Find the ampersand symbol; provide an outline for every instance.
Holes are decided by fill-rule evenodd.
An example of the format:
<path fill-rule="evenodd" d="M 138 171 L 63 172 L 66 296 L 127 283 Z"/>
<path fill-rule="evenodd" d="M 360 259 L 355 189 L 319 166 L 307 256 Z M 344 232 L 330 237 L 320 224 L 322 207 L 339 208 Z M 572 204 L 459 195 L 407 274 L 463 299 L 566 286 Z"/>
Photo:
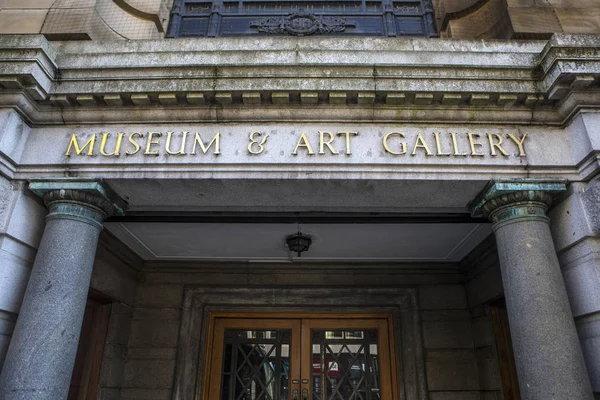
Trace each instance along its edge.
<path fill-rule="evenodd" d="M 262 136 L 262 133 L 258 131 L 255 131 L 249 134 L 250 143 L 248 145 L 248 152 L 252 154 L 259 154 L 263 152 L 264 150 L 264 146 L 267 141 L 270 135 L 266 135 L 259 143 L 260 136 Z"/>

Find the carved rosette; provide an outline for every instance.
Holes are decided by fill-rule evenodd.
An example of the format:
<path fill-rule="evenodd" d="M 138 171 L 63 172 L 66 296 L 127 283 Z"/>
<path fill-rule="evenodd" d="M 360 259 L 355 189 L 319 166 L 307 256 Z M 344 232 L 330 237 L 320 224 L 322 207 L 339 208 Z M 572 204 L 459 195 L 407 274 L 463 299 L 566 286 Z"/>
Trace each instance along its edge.
<path fill-rule="evenodd" d="M 533 218 L 542 220 L 548 222 L 549 220 L 545 213 L 552 201 L 552 197 L 550 193 L 543 191 L 527 190 L 517 191 L 501 195 L 488 200 L 482 207 L 483 212 L 494 224 L 494 230 L 506 223 L 525 218 L 529 219 Z"/>
<path fill-rule="evenodd" d="M 47 183 L 42 182 L 30 184 L 30 188 L 33 192 L 42 197 L 49 210 L 46 220 L 58 219 L 71 219 L 90 224 L 102 230 L 102 224 L 105 219 L 113 215 L 122 215 L 125 204 L 122 200 L 114 198 L 114 194 L 107 188 L 98 182 L 86 182 L 82 183 L 70 182 L 66 184 L 53 182 Z"/>

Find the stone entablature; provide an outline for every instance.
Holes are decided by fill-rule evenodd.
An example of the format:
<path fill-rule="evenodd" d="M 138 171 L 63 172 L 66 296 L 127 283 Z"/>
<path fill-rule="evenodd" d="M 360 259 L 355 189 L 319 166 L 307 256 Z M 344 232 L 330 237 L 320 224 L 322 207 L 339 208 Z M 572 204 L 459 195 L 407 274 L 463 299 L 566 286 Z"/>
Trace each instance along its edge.
<path fill-rule="evenodd" d="M 548 41 L 496 42 L 413 39 L 385 39 L 365 38 L 360 41 L 349 39 L 279 38 L 245 39 L 183 39 L 171 41 L 105 42 L 57 42 L 50 44 L 41 36 L 6 36 L 0 38 L 0 104 L 18 109 L 28 122 L 35 125 L 72 123 L 129 122 L 136 120 L 168 121 L 329 120 L 505 123 L 566 125 L 579 111 L 600 106 L 599 73 L 600 46 L 598 36 L 556 35 Z"/>

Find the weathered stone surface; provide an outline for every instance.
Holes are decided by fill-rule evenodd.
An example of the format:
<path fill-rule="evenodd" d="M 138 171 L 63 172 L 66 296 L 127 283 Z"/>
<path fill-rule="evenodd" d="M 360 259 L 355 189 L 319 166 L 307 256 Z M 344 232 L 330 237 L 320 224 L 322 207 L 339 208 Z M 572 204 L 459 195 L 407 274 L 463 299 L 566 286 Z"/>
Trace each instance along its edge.
<path fill-rule="evenodd" d="M 178 341 L 179 327 L 178 321 L 164 320 L 132 320 L 131 333 L 129 345 L 133 347 L 176 347 Z"/>
<path fill-rule="evenodd" d="M 41 30 L 48 11 L 47 10 L 27 9 L 3 9 L 0 10 L 0 34 L 38 34 Z"/>
<path fill-rule="evenodd" d="M 135 305 L 138 307 L 161 307 L 165 308 L 172 307 L 180 307 L 183 299 L 183 285 L 162 285 L 158 284 L 154 285 L 148 285 L 140 283 L 137 288 Z"/>
<path fill-rule="evenodd" d="M 148 400 L 171 400 L 171 389 L 131 389 L 125 388 L 120 391 L 120 400 L 137 400 L 141 399 Z"/>
<path fill-rule="evenodd" d="M 447 392 L 431 392 L 430 397 L 431 400 L 481 400 L 481 394 L 478 392 L 458 391 L 451 391 Z"/>
<path fill-rule="evenodd" d="M 240 121 L 251 117 L 262 121 L 286 116 L 295 120 L 366 118 L 379 120 L 412 121 L 420 120 L 441 121 L 448 117 L 448 107 L 453 107 L 452 120 L 503 123 L 510 120 L 516 123 L 529 123 L 532 118 L 541 123 L 568 123 L 573 109 L 585 99 L 572 96 L 574 91 L 593 91 L 594 67 L 577 49 L 594 47 L 589 43 L 572 35 L 550 41 L 546 50 L 541 42 L 500 43 L 475 41 L 467 43 L 440 40 L 365 38 L 359 42 L 346 39 L 310 40 L 306 38 L 216 39 L 178 40 L 179 46 L 171 46 L 172 41 L 154 41 L 112 44 L 64 42 L 56 44 L 62 79 L 49 94 L 43 85 L 26 86 L 27 91 L 38 100 L 53 99 L 97 96 L 97 108 L 112 103 L 115 95 L 129 96 L 134 100 L 106 114 L 87 107 L 77 107 L 75 101 L 54 102 L 59 107 L 43 107 L 27 113 L 26 118 L 37 123 L 78 122 L 82 121 L 123 122 L 137 114 L 136 120 L 193 120 L 200 116 L 216 121 Z M 178 96 L 168 99 L 169 104 L 201 106 L 202 111 L 184 106 L 165 114 L 145 105 L 176 92 Z M 288 93 L 300 98 L 302 107 L 293 107 L 282 114 L 275 106 L 282 98 L 275 93 Z M 551 90 L 564 82 L 567 86 L 566 100 L 561 105 L 544 100 Z M 109 67 L 123 70 L 108 83 L 84 71 L 102 70 Z M 27 71 L 14 69 L 5 79 L 16 79 L 19 84 L 28 82 Z M 245 96 L 248 101 L 257 92 L 262 101 L 250 110 L 239 107 Z M 341 92 L 353 93 L 347 100 L 351 113 L 337 103 Z M 185 99 L 188 93 L 198 93 L 208 101 L 199 103 Z M 550 67 L 541 76 L 533 71 L 548 63 Z M 308 109 L 317 104 L 328 107 L 316 113 Z M 559 61 L 578 59 L 576 63 L 551 63 L 557 56 Z M 212 107 L 216 103 L 228 106 L 217 112 Z M 577 79 L 591 81 L 588 85 L 573 84 Z M 467 112 L 464 106 L 476 107 L 477 113 Z M 9 45 L 8 40 L 1 40 L 0 47 Z M 235 98 L 228 99 L 228 93 L 235 93 Z M 136 31 L 136 24 L 131 24 L 131 30 Z M 128 108 L 136 108 L 133 115 Z M 153 24 L 145 19 L 142 24 Z"/>
<path fill-rule="evenodd" d="M 7 400 L 18 399 L 49 399 L 66 398 L 79 338 L 101 223 L 114 210 L 102 189 L 96 184 L 96 191 L 73 192 L 73 183 L 61 183 L 63 189 L 59 189 L 51 183 L 33 184 L 29 187 L 43 195 L 50 210 L 42 238 L 32 270 L 0 378 L 0 397 Z M 81 183 L 82 189 L 90 186 Z M 56 191 L 42 189 L 50 187 Z"/>
<path fill-rule="evenodd" d="M 84 222 L 64 219 L 56 219 L 47 222 L 43 237 L 28 285 L 17 323 L 0 378 L 0 397 L 9 400 L 57 399 L 66 397 L 75 357 L 98 237 L 99 229 Z"/>
<path fill-rule="evenodd" d="M 466 298 L 464 286 L 460 285 L 441 285 L 437 286 L 423 286 L 419 287 L 419 305 L 422 310 L 441 309 L 466 309 Z"/>
<path fill-rule="evenodd" d="M 481 317 L 473 318 L 472 323 L 472 331 L 474 343 L 474 347 L 478 347 L 495 346 L 495 340 L 494 333 L 490 317 L 488 316 L 483 316 Z"/>
<path fill-rule="evenodd" d="M 446 390 L 455 391 L 460 391 L 479 390 L 479 385 L 477 371 L 477 366 L 475 362 L 455 362 L 446 363 L 426 362 L 427 376 L 427 385 L 429 390 L 434 391 L 442 391 Z"/>
<path fill-rule="evenodd" d="M 525 221 L 502 226 L 496 230 L 498 249 L 517 368 L 522 396 L 527 399 L 569 398 L 592 399 L 592 392 L 576 332 L 566 292 L 547 223 L 543 221 L 525 220 Z"/>
<path fill-rule="evenodd" d="M 473 348 L 473 342 L 471 334 L 471 325 L 470 321 L 439 321 L 437 322 L 423 322 L 422 327 L 423 331 L 424 343 L 425 348 Z"/>
<path fill-rule="evenodd" d="M 600 395 L 600 363 L 597 361 L 600 360 L 600 313 L 596 312 L 596 313 L 580 318 L 576 321 L 580 340 L 589 375 L 596 396 Z"/>
<path fill-rule="evenodd" d="M 171 388 L 173 384 L 173 379 L 175 368 L 175 360 L 153 359 L 129 359 L 125 367 L 125 371 L 124 388 L 135 388 L 160 389 Z"/>

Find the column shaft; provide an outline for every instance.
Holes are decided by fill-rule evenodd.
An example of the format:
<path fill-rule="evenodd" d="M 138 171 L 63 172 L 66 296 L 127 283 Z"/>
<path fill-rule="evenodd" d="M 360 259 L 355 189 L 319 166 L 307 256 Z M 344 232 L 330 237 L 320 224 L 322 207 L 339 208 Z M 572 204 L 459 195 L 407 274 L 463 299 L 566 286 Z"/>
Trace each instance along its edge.
<path fill-rule="evenodd" d="M 500 226 L 495 230 L 509 319 L 522 400 L 543 400 L 592 399 L 592 392 L 561 272 L 548 225 L 546 221 L 535 219 L 525 219 Z"/>
<path fill-rule="evenodd" d="M 0 400 L 61 400 L 67 397 L 80 334 L 99 235 L 102 228 L 102 221 L 115 210 L 103 187 L 97 183 L 67 183 L 71 186 L 81 187 L 86 190 L 58 189 L 66 183 L 40 183 L 38 194 L 42 194 L 49 209 L 45 227 L 7 354 L 0 377 Z"/>
<path fill-rule="evenodd" d="M 67 219 L 48 220 L 29 281 L 10 345 L 0 381 L 0 398 L 8 400 L 66 399 L 68 391 L 79 338 L 96 249 L 100 229 L 85 222 Z"/>

